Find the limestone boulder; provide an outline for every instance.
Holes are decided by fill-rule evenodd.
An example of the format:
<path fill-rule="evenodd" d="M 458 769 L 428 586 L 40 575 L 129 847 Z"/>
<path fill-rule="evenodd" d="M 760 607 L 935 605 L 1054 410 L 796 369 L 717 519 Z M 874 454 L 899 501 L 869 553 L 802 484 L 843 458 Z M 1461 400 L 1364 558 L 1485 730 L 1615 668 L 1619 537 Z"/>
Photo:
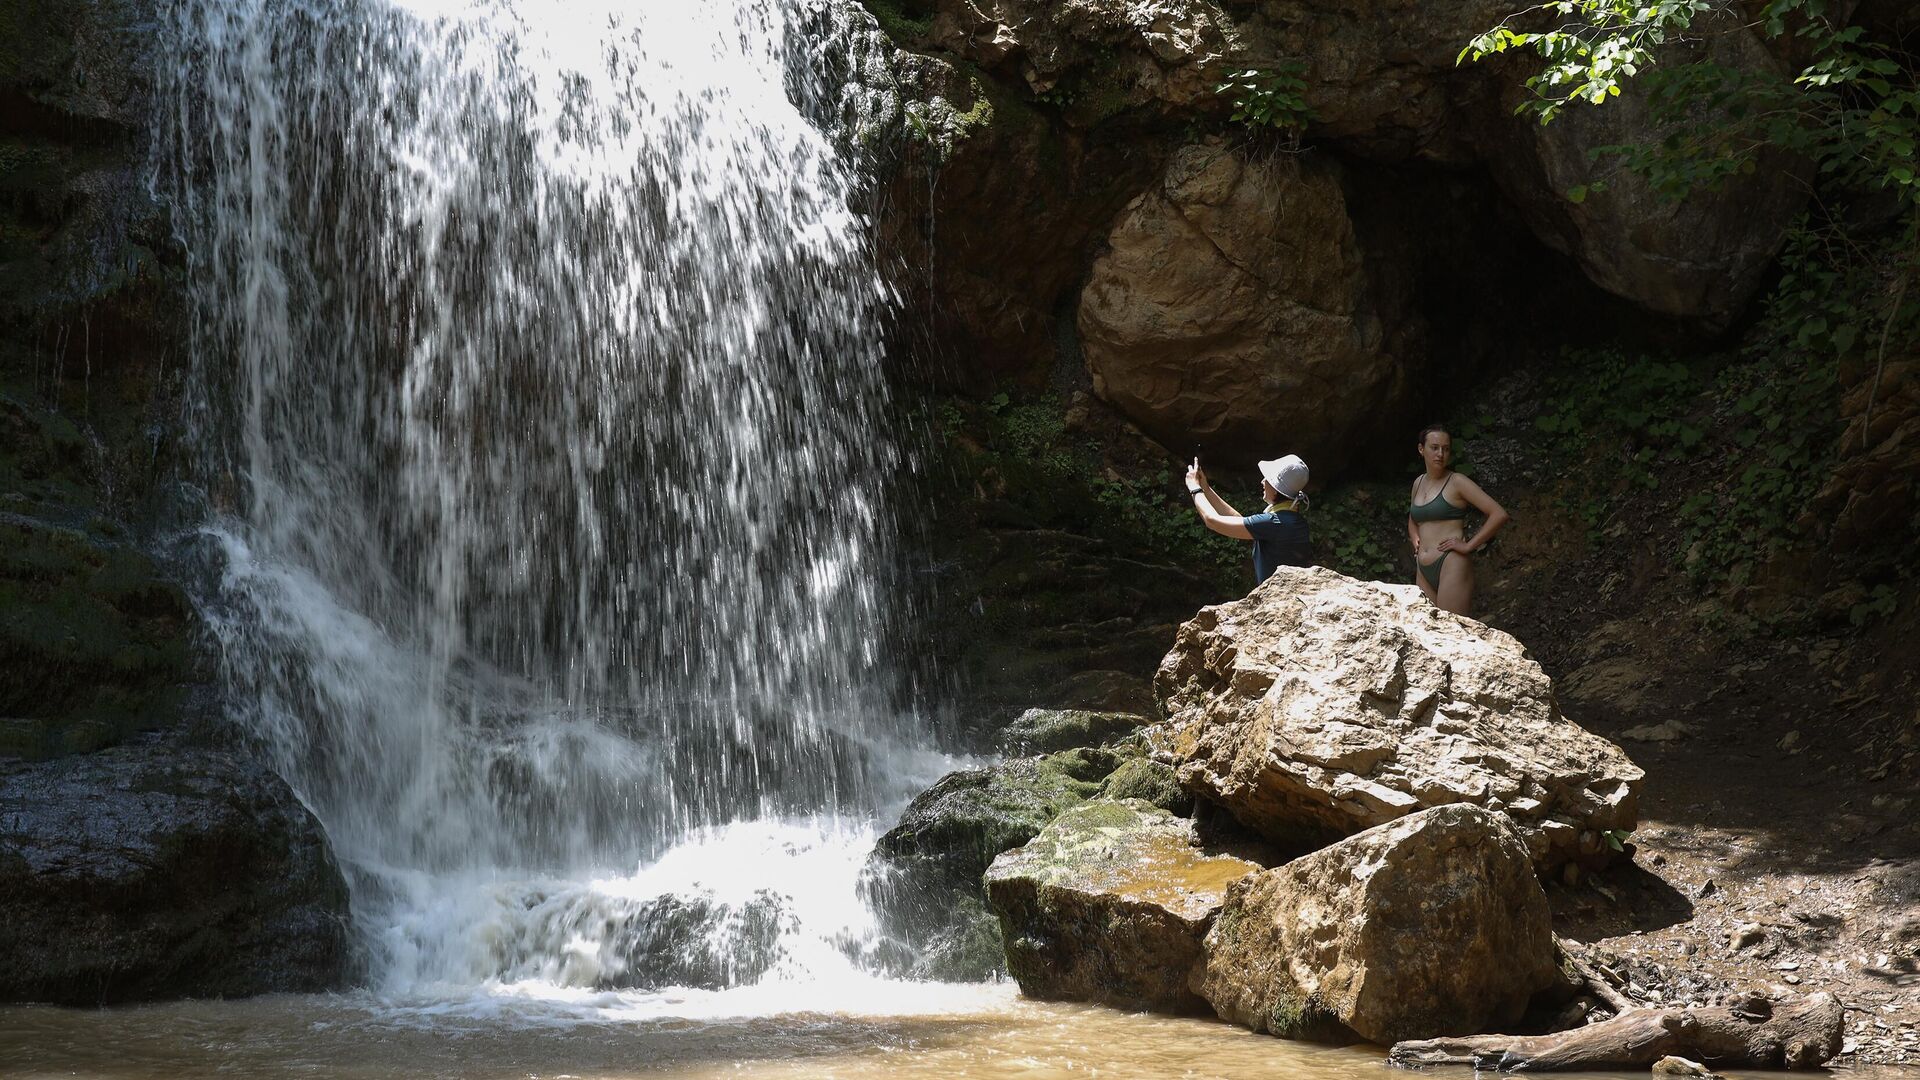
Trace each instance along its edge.
<path fill-rule="evenodd" d="M 1283 568 L 1243 600 L 1205 608 L 1183 627 L 1155 677 L 1166 723 L 1157 753 L 1176 768 L 1182 783 L 1276 841 L 1353 834 L 1428 807 L 1464 803 L 1502 812 L 1514 822 L 1542 870 L 1573 860 L 1603 863 L 1621 834 L 1634 828 L 1643 773 L 1616 745 L 1568 721 L 1556 703 L 1551 681 L 1514 638 L 1482 623 L 1436 609 L 1412 586 L 1357 581 L 1323 568 Z"/>
<path fill-rule="evenodd" d="M 1225 143 L 1210 140 L 1176 150 L 1160 181 L 1123 210 L 1081 296 L 1078 323 L 1085 362 L 1098 395 L 1168 447 L 1203 443 L 1209 452 L 1269 455 L 1294 450 L 1324 471 L 1382 412 L 1397 409 L 1407 396 L 1410 380 L 1380 311 L 1344 197 L 1337 165 L 1312 154 L 1253 159 Z"/>
<path fill-rule="evenodd" d="M 274 774 L 239 754 L 146 743 L 43 762 L 0 765 L 0 956 L 0 1000 L 86 1005 L 147 1000 L 332 990 L 344 981 L 348 965 L 347 889 L 318 822 Z"/>
<path fill-rule="evenodd" d="M 1549 908 L 1518 831 L 1506 816 L 1472 806 L 1452 805 L 1425 810 L 1234 883 L 1205 941 L 1205 959 L 1192 984 L 1221 1018 L 1282 1037 L 1346 1041 L 1354 1036 L 1377 1043 L 1473 1032 L 1518 1019 L 1532 996 L 1558 980 Z"/>
<path fill-rule="evenodd" d="M 1204 1011 L 1206 1005 L 1188 988 L 1188 977 L 1202 956 L 1202 941 L 1231 884 L 1262 868 L 1258 862 L 1203 847 L 1192 822 L 1137 799 L 1092 801 L 1063 813 L 1026 845 L 998 856 L 984 876 L 989 904 L 1000 920 L 1008 968 L 1026 996 L 1039 999 L 1089 1001 L 1118 1007 L 1180 1012 Z"/>
<path fill-rule="evenodd" d="M 1677 128 L 1706 128 L 1715 118 L 1702 114 L 1669 124 L 1657 117 L 1645 83 L 1630 83 L 1619 98 L 1597 107 L 1577 104 L 1546 125 L 1512 112 L 1528 92 L 1516 77 L 1487 105 L 1491 118 L 1481 151 L 1494 177 L 1542 242 L 1571 256 L 1594 284 L 1647 310 L 1723 328 L 1739 318 L 1761 288 L 1794 219 L 1808 199 L 1807 178 L 1786 155 L 1760 154 L 1753 172 L 1728 178 L 1715 190 L 1698 189 L 1678 200 L 1663 195 L 1611 156 L 1593 157 L 1597 147 L 1657 143 Z M 1757 77 L 1786 80 L 1785 65 L 1752 30 L 1730 24 L 1663 50 L 1659 63 L 1675 67 L 1702 59 Z"/>

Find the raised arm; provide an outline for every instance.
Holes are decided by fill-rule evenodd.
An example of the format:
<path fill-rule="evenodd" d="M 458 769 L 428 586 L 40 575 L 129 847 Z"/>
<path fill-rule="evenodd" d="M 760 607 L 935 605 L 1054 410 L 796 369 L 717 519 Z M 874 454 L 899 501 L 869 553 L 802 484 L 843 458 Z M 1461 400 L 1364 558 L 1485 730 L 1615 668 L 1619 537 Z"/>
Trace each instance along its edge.
<path fill-rule="evenodd" d="M 1224 517 L 1241 517 L 1241 513 L 1224 500 L 1212 487 L 1203 469 L 1198 467 L 1196 460 L 1192 478 L 1201 488 L 1212 509 Z"/>
<path fill-rule="evenodd" d="M 1253 535 L 1244 527 L 1244 518 L 1237 514 L 1221 512 L 1223 508 L 1228 511 L 1232 509 L 1204 483 L 1204 472 L 1198 467 L 1197 459 L 1187 472 L 1186 483 L 1196 509 L 1208 529 L 1222 535 L 1241 540 L 1251 540 Z"/>
<path fill-rule="evenodd" d="M 1459 475 L 1456 489 L 1467 502 L 1485 516 L 1485 522 L 1470 541 L 1453 541 L 1443 542 L 1442 547 L 1451 550 L 1474 551 L 1486 545 L 1511 519 L 1510 514 L 1471 479 Z"/>

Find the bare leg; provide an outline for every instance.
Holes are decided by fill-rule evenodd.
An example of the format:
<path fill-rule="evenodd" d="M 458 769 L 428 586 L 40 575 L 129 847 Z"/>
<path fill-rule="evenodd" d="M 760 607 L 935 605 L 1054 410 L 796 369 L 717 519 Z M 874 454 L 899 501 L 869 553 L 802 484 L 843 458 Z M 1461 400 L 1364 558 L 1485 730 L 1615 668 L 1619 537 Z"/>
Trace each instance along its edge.
<path fill-rule="evenodd" d="M 1441 568 L 1440 581 L 1436 603 L 1445 610 L 1461 615 L 1470 616 L 1474 584 L 1472 556 L 1461 552 L 1452 552 Z"/>

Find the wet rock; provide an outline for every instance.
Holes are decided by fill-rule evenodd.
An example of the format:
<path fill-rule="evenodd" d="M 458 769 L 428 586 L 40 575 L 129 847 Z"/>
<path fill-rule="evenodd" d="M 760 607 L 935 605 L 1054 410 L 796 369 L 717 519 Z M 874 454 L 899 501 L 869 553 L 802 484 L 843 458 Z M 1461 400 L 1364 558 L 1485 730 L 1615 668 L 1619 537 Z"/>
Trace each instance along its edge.
<path fill-rule="evenodd" d="M 84 529 L 0 511 L 0 668 L 7 672 L 0 691 L 0 756 L 40 758 L 103 748 L 141 731 L 168 727 L 179 720 L 186 687 L 196 672 L 189 641 L 198 622 L 183 593 L 113 524 L 97 517 Z M 8 417 L 10 402 L 0 401 L 0 421 Z"/>
<path fill-rule="evenodd" d="M 1062 709 L 1029 709 L 1010 724 L 1002 733 L 1002 752 L 1011 755 L 1049 753 L 1073 748 L 1098 746 L 1130 734 L 1148 722 L 1148 718 L 1134 714 Z"/>
<path fill-rule="evenodd" d="M 1690 1077 L 1699 1080 L 1724 1080 L 1702 1064 L 1683 1057 L 1669 1055 L 1653 1063 L 1650 1070 L 1655 1076 Z"/>
<path fill-rule="evenodd" d="M 1147 185 L 1162 152 L 1150 144 L 1089 141 L 1034 104 L 1030 96 L 946 59 L 888 48 L 884 77 L 900 94 L 899 106 L 877 124 L 886 134 L 873 141 L 886 184 L 874 207 L 881 244 L 898 268 L 891 276 L 927 336 L 916 344 L 931 358 L 938 379 L 964 385 L 986 374 L 1037 373 L 1053 364 L 1061 333 L 1059 310 L 1083 278 L 1089 248 L 1120 207 Z"/>
<path fill-rule="evenodd" d="M 879 914 L 885 932 L 905 945 L 906 962 L 893 966 L 913 976 L 975 979 L 990 976 L 1000 963 L 996 929 L 979 901 L 982 896 L 981 876 L 997 855 L 1028 842 L 1060 813 L 1098 795 L 1103 782 L 1123 760 L 1120 755 L 1098 748 L 1082 748 L 1035 759 L 1018 760 L 949 774 L 913 800 L 897 825 L 879 839 L 863 880 L 863 889 Z M 994 935 L 996 948 L 976 948 L 984 935 Z"/>
<path fill-rule="evenodd" d="M 781 936 L 797 922 L 780 895 L 764 889 L 743 904 L 729 905 L 707 896 L 661 896 L 650 901 L 621 919 L 609 935 L 615 942 L 619 961 L 597 981 L 601 988 L 659 988 L 673 985 L 717 990 L 758 982 L 782 957 Z"/>
<path fill-rule="evenodd" d="M 999 917 L 1009 970 L 1027 996 L 1040 999 L 1089 1001 L 1120 1007 L 1182 1012 L 1204 1011 L 1206 1005 L 1187 988 L 1187 975 L 1201 956 L 1201 942 L 1231 883 L 1261 868 L 1257 862 L 1203 848 L 1191 822 L 1139 800 L 1096 800 L 1065 812 L 1025 846 L 998 856 L 984 877 L 989 903 Z"/>
<path fill-rule="evenodd" d="M 1612 856 L 1603 832 L 1634 828 L 1643 773 L 1618 747 L 1566 720 L 1555 702 L 1551 682 L 1515 639 L 1481 623 L 1433 608 L 1414 587 L 1359 582 L 1323 568 L 1283 568 L 1245 599 L 1203 609 L 1181 629 L 1155 680 L 1168 724 L 1158 753 L 1176 767 L 1182 782 L 1276 841 L 1351 834 L 1429 806 L 1464 803 L 1500 810 L 1517 824 L 1538 866 L 1548 870 L 1575 859 L 1600 864 Z"/>
<path fill-rule="evenodd" d="M 1174 153 L 1159 184 L 1132 202 L 1120 216 L 1082 294 L 1078 319 L 1084 358 L 1098 395 L 1167 446 L 1204 442 L 1210 451 L 1271 454 L 1276 422 L 1283 425 L 1288 449 L 1304 455 L 1317 469 L 1330 468 L 1355 442 L 1359 428 L 1401 405 L 1410 385 L 1385 327 L 1398 324 L 1372 289 L 1335 165 L 1314 155 L 1278 155 L 1257 161 L 1221 142 L 1185 146 Z"/>
<path fill-rule="evenodd" d="M 0 971 L 0 1000 L 92 1004 L 184 997 L 323 991 L 341 986 L 348 964 L 347 890 L 317 822 L 272 772 L 233 753 L 144 743 L 36 764 L 0 765 L 0 949 L 10 960 Z"/>
<path fill-rule="evenodd" d="M 1374 1042 L 1476 1031 L 1518 1019 L 1535 993 L 1558 982 L 1550 913 L 1519 832 L 1505 816 L 1475 807 L 1456 805 L 1422 811 L 1235 883 L 1206 940 L 1206 959 L 1193 984 L 1223 1019 L 1284 1037 L 1340 1041 L 1355 1035 Z"/>

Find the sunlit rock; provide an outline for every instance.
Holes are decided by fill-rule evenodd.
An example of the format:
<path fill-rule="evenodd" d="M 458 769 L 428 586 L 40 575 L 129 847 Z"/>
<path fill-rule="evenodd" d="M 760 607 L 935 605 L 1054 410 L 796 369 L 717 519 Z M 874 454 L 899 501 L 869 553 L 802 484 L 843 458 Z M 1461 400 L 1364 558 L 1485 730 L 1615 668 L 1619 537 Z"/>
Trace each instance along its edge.
<path fill-rule="evenodd" d="M 977 946 L 995 933 L 980 902 L 981 876 L 998 854 L 1028 842 L 1059 814 L 1099 794 L 1103 782 L 1123 759 L 1116 752 L 1082 747 L 1039 758 L 1017 760 L 949 774 L 913 800 L 897 825 L 878 841 L 863 884 L 888 934 L 902 942 L 909 957 L 901 966 L 908 973 L 924 977 L 981 978 L 999 967 L 998 949 L 984 950 Z"/>
<path fill-rule="evenodd" d="M 1505 812 L 1543 870 L 1573 859 L 1602 863 L 1635 822 L 1643 772 L 1615 745 L 1567 720 L 1558 709 L 1550 680 L 1513 636 L 1436 608 L 1414 587 L 1357 581 L 1323 568 L 1283 568 L 1245 599 L 1203 609 L 1184 626 L 1156 676 L 1156 689 L 1169 720 L 1161 751 L 1188 787 L 1229 809 L 1240 821 L 1277 839 L 1337 837 L 1388 822 L 1427 807 L 1463 802 Z"/>
<path fill-rule="evenodd" d="M 1201 957 L 1201 940 L 1225 897 L 1228 885 L 1261 868 L 1258 862 L 1202 847 L 1192 822 L 1138 800 L 1098 800 L 1064 812 L 1027 845 L 999 856 L 985 874 L 988 900 L 1000 920 L 1008 967 L 1026 996 L 1048 1000 L 1081 1000 L 1122 1007 L 1188 1012 L 1205 1009 L 1186 984 L 1188 974 Z"/>
<path fill-rule="evenodd" d="M 1519 833 L 1505 816 L 1470 806 L 1445 806 L 1421 812 L 1242 880 L 1231 888 L 1205 942 L 1205 961 L 1192 984 L 1222 1018 L 1283 1037 L 1349 1042 L 1354 1036 L 1375 1042 L 1473 1032 L 1518 1019 L 1532 995 L 1557 980 L 1550 912 Z"/>
<path fill-rule="evenodd" d="M 1070 748 L 1098 746 L 1133 732 L 1148 722 L 1148 718 L 1134 714 L 1071 709 L 1030 709 L 1023 713 L 1002 731 L 1002 749 L 1009 754 L 1049 753 Z"/>

